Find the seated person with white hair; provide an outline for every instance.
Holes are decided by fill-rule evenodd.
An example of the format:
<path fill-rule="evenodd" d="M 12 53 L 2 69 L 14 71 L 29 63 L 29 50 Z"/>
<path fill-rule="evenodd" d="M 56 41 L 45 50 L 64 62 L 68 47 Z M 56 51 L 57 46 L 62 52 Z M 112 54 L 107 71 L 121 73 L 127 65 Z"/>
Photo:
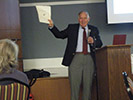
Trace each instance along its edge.
<path fill-rule="evenodd" d="M 18 51 L 18 46 L 15 42 L 8 39 L 3 39 L 1 40 L 0 41 L 0 79 L 5 78 L 13 78 L 18 80 L 24 83 L 29 84 L 28 82 L 28 78 L 27 78 L 26 74 L 16 69 L 18 66 L 18 60 L 17 62 L 18 57 L 18 53 L 19 49 Z M 5 83 L 0 82 L 0 84 L 8 84 L 8 82 L 3 82 Z"/>

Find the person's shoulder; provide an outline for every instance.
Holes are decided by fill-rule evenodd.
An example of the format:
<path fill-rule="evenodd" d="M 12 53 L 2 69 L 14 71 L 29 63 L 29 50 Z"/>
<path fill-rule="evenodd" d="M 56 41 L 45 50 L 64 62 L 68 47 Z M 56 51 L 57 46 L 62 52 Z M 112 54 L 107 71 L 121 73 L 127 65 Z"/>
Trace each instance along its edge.
<path fill-rule="evenodd" d="M 69 24 L 69 26 L 78 26 L 80 24 L 76 23 L 73 23 Z"/>
<path fill-rule="evenodd" d="M 79 27 L 79 24 L 77 23 L 72 23 L 74 24 L 69 24 L 68 27 Z"/>
<path fill-rule="evenodd" d="M 96 26 L 92 25 L 89 24 L 88 27 L 91 28 L 98 28 Z"/>
<path fill-rule="evenodd" d="M 20 78 L 21 80 L 22 81 L 27 84 L 28 84 L 28 79 L 27 75 L 23 72 L 16 69 L 14 70 L 14 74 L 18 76 L 17 78 L 16 76 L 17 79 Z"/>
<path fill-rule="evenodd" d="M 20 75 L 26 77 L 27 77 L 25 73 L 16 69 L 15 68 L 14 73 L 17 73 L 15 74 Z"/>

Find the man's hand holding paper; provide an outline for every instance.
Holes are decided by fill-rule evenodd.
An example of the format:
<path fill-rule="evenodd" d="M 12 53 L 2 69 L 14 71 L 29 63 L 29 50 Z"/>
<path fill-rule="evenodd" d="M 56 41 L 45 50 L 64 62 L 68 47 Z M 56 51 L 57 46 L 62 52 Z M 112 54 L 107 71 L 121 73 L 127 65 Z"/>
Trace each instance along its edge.
<path fill-rule="evenodd" d="M 52 20 L 50 19 L 48 19 L 49 23 L 48 25 L 49 27 L 53 27 L 54 25 Z"/>

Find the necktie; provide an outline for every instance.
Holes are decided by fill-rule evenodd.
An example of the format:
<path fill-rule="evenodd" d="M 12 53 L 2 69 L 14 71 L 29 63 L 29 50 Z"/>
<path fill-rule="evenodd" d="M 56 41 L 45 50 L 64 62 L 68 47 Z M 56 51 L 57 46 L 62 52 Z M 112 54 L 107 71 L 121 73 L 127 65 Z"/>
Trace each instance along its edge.
<path fill-rule="evenodd" d="M 87 45 L 87 40 L 85 28 L 83 28 L 83 53 L 86 54 L 87 54 L 88 50 Z"/>

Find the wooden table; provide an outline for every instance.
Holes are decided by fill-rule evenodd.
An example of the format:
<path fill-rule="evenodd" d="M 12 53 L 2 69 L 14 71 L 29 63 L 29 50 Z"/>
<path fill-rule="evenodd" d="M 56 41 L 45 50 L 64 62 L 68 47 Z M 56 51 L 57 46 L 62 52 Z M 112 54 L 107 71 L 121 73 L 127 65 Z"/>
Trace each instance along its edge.
<path fill-rule="evenodd" d="M 70 100 L 70 87 L 68 77 L 50 77 L 48 78 L 38 78 L 36 82 L 31 88 L 31 92 L 33 95 L 34 96 L 34 100 Z"/>
<path fill-rule="evenodd" d="M 70 86 L 68 77 L 49 77 L 47 78 L 38 78 L 36 82 L 31 88 L 31 93 L 33 94 L 34 98 L 34 100 L 70 100 Z M 96 89 L 96 80 L 93 81 L 92 90 L 92 100 L 97 100 Z M 81 88 L 79 100 L 81 100 L 82 92 L 82 88 Z"/>

